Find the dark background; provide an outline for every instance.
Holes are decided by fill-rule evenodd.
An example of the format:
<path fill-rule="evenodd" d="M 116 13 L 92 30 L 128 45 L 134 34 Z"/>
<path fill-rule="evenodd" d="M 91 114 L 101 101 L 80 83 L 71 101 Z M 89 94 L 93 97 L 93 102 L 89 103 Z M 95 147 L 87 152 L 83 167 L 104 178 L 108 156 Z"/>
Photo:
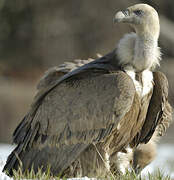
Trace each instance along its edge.
<path fill-rule="evenodd" d="M 156 8 L 160 15 L 161 29 L 161 33 L 159 43 L 162 49 L 163 57 L 162 65 L 160 69 L 165 72 L 169 80 L 170 86 L 170 101 L 173 106 L 174 104 L 174 29 L 174 0 L 157 1 L 123 0 L 74 0 L 69 1 L 61 0 L 0 0 L 0 142 L 11 142 L 12 133 L 14 129 L 28 110 L 36 90 L 36 85 L 43 72 L 52 66 L 57 65 L 65 61 L 71 61 L 76 58 L 85 59 L 91 57 L 95 58 L 97 53 L 105 54 L 113 49 L 116 45 L 119 39 L 126 33 L 132 31 L 126 24 L 113 25 L 112 21 L 114 14 L 118 11 L 140 2 L 149 4 Z M 166 136 L 162 138 L 162 142 L 174 143 L 172 134 L 174 127 L 171 126 Z"/>

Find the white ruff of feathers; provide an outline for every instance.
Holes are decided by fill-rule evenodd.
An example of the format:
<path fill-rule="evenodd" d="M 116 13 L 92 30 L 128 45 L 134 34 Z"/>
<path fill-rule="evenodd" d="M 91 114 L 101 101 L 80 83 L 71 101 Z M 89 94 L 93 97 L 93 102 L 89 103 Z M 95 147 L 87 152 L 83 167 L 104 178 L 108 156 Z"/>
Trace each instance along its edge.
<path fill-rule="evenodd" d="M 119 64 L 122 66 L 125 71 L 132 79 L 134 83 L 137 93 L 142 97 L 143 97 L 149 93 L 153 87 L 153 75 L 152 71 L 155 67 L 160 65 L 161 55 L 160 49 L 158 46 L 157 41 L 153 40 L 146 40 L 146 42 L 145 42 L 138 37 L 136 33 L 129 33 L 131 34 L 126 34 L 120 41 L 117 48 L 116 53 L 119 60 Z M 139 73 L 137 72 L 142 72 L 142 83 L 136 80 L 136 73 Z"/>

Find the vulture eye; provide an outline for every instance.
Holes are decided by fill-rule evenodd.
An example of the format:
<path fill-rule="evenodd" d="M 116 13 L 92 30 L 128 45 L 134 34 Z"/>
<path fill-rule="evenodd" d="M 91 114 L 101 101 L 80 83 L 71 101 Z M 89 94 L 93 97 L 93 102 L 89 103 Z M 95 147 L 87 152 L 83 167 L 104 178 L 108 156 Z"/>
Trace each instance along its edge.
<path fill-rule="evenodd" d="M 132 12 L 134 12 L 134 14 L 137 14 L 135 15 L 140 16 L 144 13 L 143 12 L 142 10 L 136 10 Z"/>
<path fill-rule="evenodd" d="M 129 16 L 129 12 L 130 13 L 128 9 L 124 10 L 122 10 L 122 12 L 125 16 Z"/>

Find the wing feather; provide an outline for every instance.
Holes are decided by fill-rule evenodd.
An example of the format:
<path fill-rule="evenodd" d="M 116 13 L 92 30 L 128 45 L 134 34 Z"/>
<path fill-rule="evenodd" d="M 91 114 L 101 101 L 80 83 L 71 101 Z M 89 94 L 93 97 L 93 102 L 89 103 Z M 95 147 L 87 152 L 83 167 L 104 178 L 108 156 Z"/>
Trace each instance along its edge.
<path fill-rule="evenodd" d="M 22 142 L 23 137 L 25 137 L 28 129 L 33 129 L 38 121 L 40 125 L 37 135 L 41 138 L 37 138 L 38 142 L 41 142 L 53 144 L 75 143 L 80 141 L 85 142 L 99 141 L 110 133 L 113 127 L 129 110 L 133 101 L 135 89 L 132 81 L 126 73 L 120 71 L 115 58 L 115 53 L 112 52 L 77 69 L 55 80 L 53 84 L 39 90 L 29 112 L 24 119 L 16 129 L 13 135 L 15 144 L 16 143 Z M 84 62 L 80 62 L 80 64 L 84 64 Z M 70 66 L 75 68 L 76 66 Z"/>
<path fill-rule="evenodd" d="M 154 88 L 152 97 L 150 102 L 146 119 L 144 124 L 142 128 L 140 140 L 141 143 L 146 143 L 149 141 L 153 134 L 156 129 L 157 128 L 160 133 L 161 130 L 161 134 L 163 134 L 165 129 L 167 128 L 172 120 L 172 109 L 168 101 L 168 81 L 165 75 L 161 72 L 155 72 L 153 73 L 154 77 Z M 162 127 L 166 127 L 164 128 L 162 130 Z"/>
<path fill-rule="evenodd" d="M 61 64 L 58 66 L 53 67 L 48 69 L 41 78 L 37 86 L 37 89 L 40 90 L 44 88 L 47 88 L 54 85 L 57 81 L 59 78 L 68 73 L 71 71 L 72 71 L 80 67 L 93 61 L 95 60 L 93 59 L 83 60 L 77 59 L 72 62 L 66 62 L 62 64 Z"/>
<path fill-rule="evenodd" d="M 63 144 L 68 142 L 73 144 L 81 141 L 85 143 L 90 143 L 96 139 L 101 139 L 99 136 L 105 137 L 111 130 L 109 130 L 113 125 L 118 123 L 121 118 L 128 112 L 132 104 L 134 96 L 135 90 L 132 81 L 124 72 L 119 71 L 114 73 L 97 75 L 96 77 L 92 75 L 88 75 L 88 78 L 81 79 L 77 79 L 69 82 L 62 83 L 57 86 L 53 89 L 49 93 L 43 100 L 36 113 L 32 121 L 31 126 L 35 127 L 35 123 L 40 122 L 41 126 L 40 127 L 39 134 L 49 136 L 48 141 L 51 144 Z"/>
<path fill-rule="evenodd" d="M 131 108 L 133 103 L 135 92 L 135 88 L 132 79 L 127 74 L 120 70 L 115 57 L 115 53 L 112 52 L 107 55 L 102 57 L 66 74 L 63 76 L 57 76 L 53 73 L 51 77 L 49 73 L 45 76 L 45 84 L 39 90 L 30 109 L 30 110 L 16 129 L 13 135 L 14 142 L 18 144 L 17 148 L 13 151 L 9 157 L 6 165 L 3 169 L 9 171 L 12 176 L 12 168 L 17 170 L 19 166 L 19 162 L 16 153 L 24 164 L 24 171 L 31 168 L 34 162 L 34 169 L 36 172 L 38 167 L 43 166 L 46 168 L 46 164 L 52 164 L 52 172 L 58 172 L 62 171 L 72 163 L 80 154 L 86 148 L 92 143 L 103 142 L 104 138 L 108 137 L 119 122 Z M 63 158 L 67 159 L 68 155 L 69 160 L 65 162 L 59 160 Z M 79 150 L 75 149 L 76 144 Z M 64 151 L 65 148 L 69 151 Z M 46 158 L 48 156 L 51 158 Z"/>

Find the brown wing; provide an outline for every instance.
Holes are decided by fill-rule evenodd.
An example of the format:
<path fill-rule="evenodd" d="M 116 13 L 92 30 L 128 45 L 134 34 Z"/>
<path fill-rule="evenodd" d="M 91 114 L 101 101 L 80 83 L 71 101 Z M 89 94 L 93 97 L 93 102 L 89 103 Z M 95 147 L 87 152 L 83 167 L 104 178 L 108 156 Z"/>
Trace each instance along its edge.
<path fill-rule="evenodd" d="M 93 70 L 94 74 L 99 73 L 103 71 L 107 72 L 114 71 L 120 69 L 118 65 L 118 61 L 116 58 L 115 50 L 113 50 L 113 51 L 100 58 L 97 59 L 78 68 L 72 71 L 57 79 L 52 85 L 45 88 L 39 89 L 41 90 L 37 93 L 31 106 L 30 114 L 35 114 L 36 111 L 42 100 L 54 87 L 63 82 L 72 79 L 77 76 L 80 78 L 81 74 L 82 76 L 88 73 L 88 70 Z"/>
<path fill-rule="evenodd" d="M 122 119 L 132 106 L 135 92 L 135 87 L 130 77 L 125 73 L 118 70 L 118 68 L 115 57 L 115 53 L 110 53 L 110 54 L 83 66 L 59 78 L 54 85 L 39 91 L 29 112 L 14 132 L 14 142 L 18 144 L 17 148 L 9 156 L 4 170 L 9 170 L 12 175 L 12 168 L 18 169 L 19 163 L 16 156 L 16 153 L 24 164 L 24 170 L 32 168 L 32 163 L 34 163 L 34 170 L 36 170 L 40 167 L 46 168 L 46 164 L 51 164 L 51 171 L 56 174 L 69 166 L 90 143 L 101 141 L 111 133 L 113 127 L 117 125 L 120 119 Z"/>
<path fill-rule="evenodd" d="M 34 99 L 29 112 L 24 118 L 19 125 L 18 125 L 13 134 L 13 142 L 17 144 L 24 139 L 25 135 L 28 130 L 28 122 L 31 121 L 27 119 L 31 119 L 32 122 L 33 117 L 34 117 L 38 107 L 42 104 L 42 101 L 47 94 L 58 85 L 65 81 L 70 81 L 77 77 L 78 75 L 78 78 L 82 77 L 86 77 L 88 76 L 88 72 L 90 72 L 92 76 L 96 76 L 96 74 L 107 73 L 111 71 L 115 71 L 119 69 L 116 58 L 115 51 L 115 50 L 98 59 L 84 65 L 62 76 L 62 72 L 65 72 L 65 66 L 67 70 L 68 69 L 76 67 L 76 64 L 72 65 L 67 67 L 67 65 L 62 65 L 63 69 L 63 71 L 58 71 L 53 68 L 53 70 L 49 71 L 46 74 L 42 79 L 43 79 L 43 88 L 40 88 Z M 80 63 L 77 62 L 77 64 L 81 64 L 85 62 L 86 61 L 80 61 Z M 48 74 L 50 73 L 51 75 L 53 71 L 53 76 Z M 54 74 L 58 74 L 58 79 L 57 76 L 57 75 Z"/>
<path fill-rule="evenodd" d="M 158 134 L 156 135 L 161 136 L 163 136 L 165 133 L 167 129 L 168 127 L 169 129 L 169 127 L 172 122 L 173 118 L 172 119 L 173 109 L 169 103 L 170 102 L 166 102 L 164 109 L 163 114 L 160 120 L 156 130 L 157 130 Z"/>
<path fill-rule="evenodd" d="M 83 79 L 74 79 L 70 81 L 62 83 L 57 86 L 48 93 L 42 101 L 35 114 L 34 117 L 28 115 L 25 120 L 28 126 L 33 130 L 39 122 L 39 129 L 38 133 L 42 136 L 47 137 L 46 143 L 55 144 L 64 144 L 69 143 L 76 144 L 77 142 L 81 142 L 90 143 L 96 141 L 97 142 L 103 138 L 102 136 L 107 136 L 109 132 L 106 131 L 112 128 L 129 110 L 132 104 L 134 96 L 135 91 L 134 86 L 131 79 L 124 73 L 120 71 L 115 72 L 117 73 L 104 74 L 96 73 L 95 76 L 89 72 L 85 74 L 85 78 L 81 77 Z M 18 141 L 16 142 L 21 142 L 21 137 Z"/>
<path fill-rule="evenodd" d="M 49 87 L 54 85 L 59 78 L 73 70 L 77 69 L 77 68 L 93 61 L 95 59 L 82 60 L 78 59 L 71 62 L 66 62 L 57 66 L 50 68 L 44 73 L 43 78 L 42 76 L 37 86 L 38 91 L 39 90 L 42 90 Z"/>
<path fill-rule="evenodd" d="M 58 67 L 54 67 L 48 70 L 42 78 L 38 84 L 39 91 L 37 93 L 31 106 L 30 111 L 23 119 L 19 125 L 18 125 L 13 134 L 13 142 L 18 144 L 18 139 L 22 141 L 24 136 L 26 130 L 27 132 L 28 122 L 27 124 L 27 119 L 33 117 L 37 109 L 42 102 L 42 100 L 48 93 L 48 92 L 59 84 L 64 81 L 75 77 L 76 75 L 81 76 L 81 74 L 85 75 L 89 71 L 91 70 L 96 72 L 97 71 L 104 71 L 108 73 L 109 71 L 118 70 L 119 68 L 117 64 L 116 56 L 115 54 L 115 50 L 95 60 L 91 59 L 87 60 L 91 62 L 86 64 L 85 65 L 86 60 L 79 60 L 75 60 L 75 63 L 67 63 L 63 64 Z M 85 64 L 82 67 L 76 68 L 77 67 L 81 65 L 81 64 Z M 69 71 L 69 73 L 66 72 Z"/>
<path fill-rule="evenodd" d="M 141 131 L 140 140 L 141 143 L 146 143 L 149 141 L 153 134 L 156 128 L 158 127 L 158 130 L 161 135 L 163 134 L 163 133 L 169 125 L 172 120 L 172 109 L 168 101 L 168 81 L 165 75 L 161 72 L 155 72 L 153 73 L 154 77 L 154 88 L 153 93 L 149 106 L 147 116 L 145 122 Z"/>

